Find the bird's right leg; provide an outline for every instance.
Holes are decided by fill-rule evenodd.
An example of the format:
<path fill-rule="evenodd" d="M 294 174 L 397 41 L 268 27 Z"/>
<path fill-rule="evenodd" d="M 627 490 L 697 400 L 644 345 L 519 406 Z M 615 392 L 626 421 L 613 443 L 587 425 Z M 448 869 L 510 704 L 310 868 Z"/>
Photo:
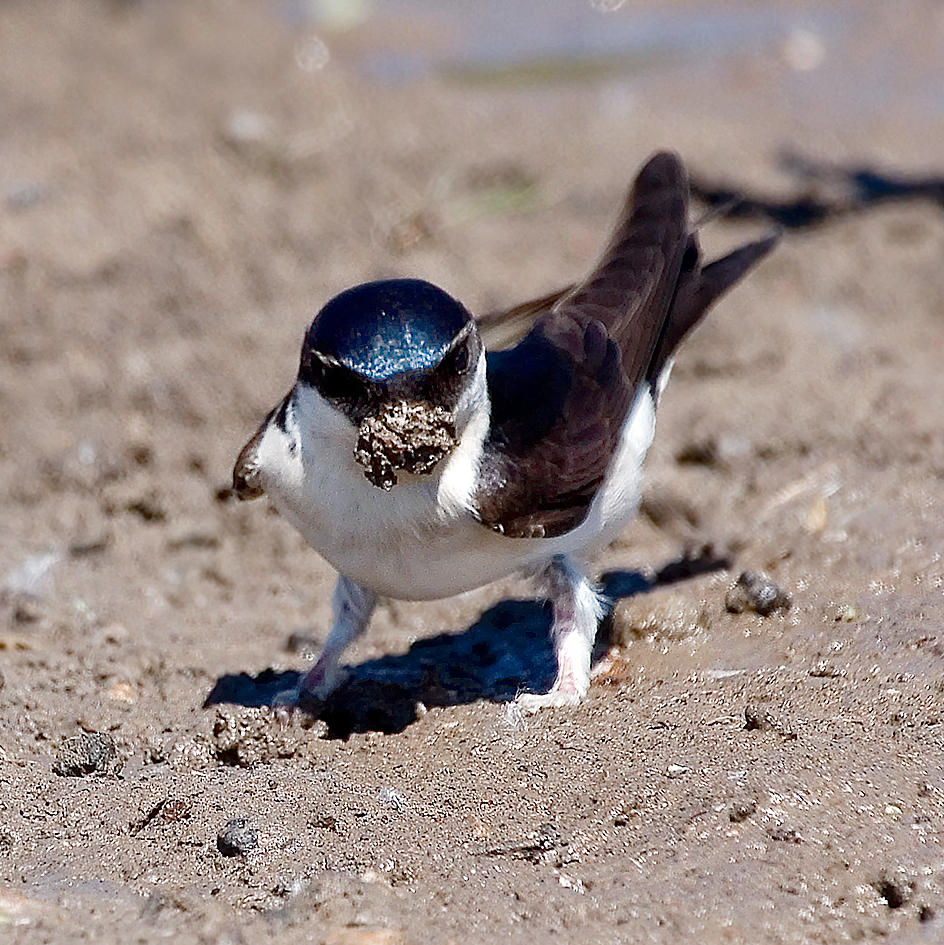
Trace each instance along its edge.
<path fill-rule="evenodd" d="M 303 700 L 322 700 L 341 682 L 340 659 L 345 649 L 365 631 L 378 600 L 378 595 L 345 577 L 339 576 L 332 596 L 333 624 L 314 666 L 302 675 L 296 687 L 278 695 L 275 700 L 281 705 L 296 705 Z"/>

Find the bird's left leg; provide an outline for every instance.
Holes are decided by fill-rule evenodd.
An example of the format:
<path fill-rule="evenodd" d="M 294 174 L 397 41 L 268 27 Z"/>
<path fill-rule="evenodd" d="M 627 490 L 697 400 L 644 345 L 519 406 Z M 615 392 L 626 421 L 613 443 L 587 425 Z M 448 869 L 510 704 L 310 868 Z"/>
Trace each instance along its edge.
<path fill-rule="evenodd" d="M 551 635 L 558 668 L 556 679 L 550 691 L 544 695 L 526 694 L 519 696 L 517 704 L 523 711 L 532 712 L 542 708 L 577 704 L 584 698 L 589 688 L 592 651 L 598 627 L 604 611 L 602 599 L 579 566 L 570 557 L 561 555 L 553 558 L 540 576 L 552 606 L 553 618 Z"/>

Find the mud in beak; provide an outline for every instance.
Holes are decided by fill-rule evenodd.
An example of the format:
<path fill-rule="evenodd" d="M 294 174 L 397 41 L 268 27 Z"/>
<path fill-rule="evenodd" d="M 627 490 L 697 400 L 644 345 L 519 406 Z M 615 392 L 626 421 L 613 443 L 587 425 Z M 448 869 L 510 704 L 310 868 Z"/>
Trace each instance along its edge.
<path fill-rule="evenodd" d="M 363 467 L 366 478 L 375 486 L 389 492 L 398 481 L 397 472 L 402 471 L 422 475 L 428 474 L 458 444 L 452 415 L 442 408 L 421 402 L 399 401 L 385 405 L 361 422 L 354 454 L 356 461 Z"/>

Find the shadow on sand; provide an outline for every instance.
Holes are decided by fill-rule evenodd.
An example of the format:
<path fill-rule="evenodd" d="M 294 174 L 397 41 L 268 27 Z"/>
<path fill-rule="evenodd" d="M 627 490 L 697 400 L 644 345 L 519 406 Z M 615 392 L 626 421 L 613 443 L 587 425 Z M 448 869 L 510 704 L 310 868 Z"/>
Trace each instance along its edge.
<path fill-rule="evenodd" d="M 880 204 L 921 201 L 944 207 L 944 179 L 941 175 L 909 176 L 876 168 L 866 164 L 846 165 L 817 161 L 792 151 L 785 151 L 779 155 L 779 165 L 795 178 L 798 185 L 794 195 L 779 197 L 756 194 L 731 184 L 711 181 L 693 175 L 690 184 L 692 197 L 723 216 L 732 219 L 756 219 L 772 221 L 784 229 L 810 229 L 845 216 L 861 213 Z"/>
<path fill-rule="evenodd" d="M 356 732 L 377 731 L 396 734 L 417 719 L 417 703 L 433 706 L 457 705 L 482 700 L 505 703 L 525 691 L 545 692 L 554 680 L 556 666 L 549 638 L 551 612 L 546 601 L 509 599 L 490 607 L 469 629 L 417 640 L 405 654 L 381 657 L 348 668 L 348 679 L 323 702 L 301 707 L 327 723 L 330 736 L 344 738 Z M 695 556 L 672 561 L 650 578 L 637 571 L 610 571 L 601 576 L 600 586 L 609 603 L 704 573 L 730 567 L 730 560 L 707 551 Z M 276 694 L 297 684 L 300 672 L 278 672 L 268 669 L 255 676 L 244 673 L 220 676 L 203 706 L 222 704 L 259 707 L 271 705 Z M 602 620 L 595 647 L 595 663 L 609 650 L 609 619 Z"/>

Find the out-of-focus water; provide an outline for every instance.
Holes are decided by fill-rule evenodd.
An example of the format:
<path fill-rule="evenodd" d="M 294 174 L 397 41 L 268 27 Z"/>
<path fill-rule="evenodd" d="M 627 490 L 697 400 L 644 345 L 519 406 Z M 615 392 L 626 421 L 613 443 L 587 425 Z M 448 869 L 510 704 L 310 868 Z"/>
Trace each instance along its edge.
<path fill-rule="evenodd" d="M 856 7 L 850 4 L 802 9 L 765 4 L 684 8 L 676 6 L 625 4 L 609 9 L 615 2 L 580 0 L 486 0 L 472 4 L 449 3 L 442 0 L 390 0 L 374 15 L 423 21 L 436 27 L 445 43 L 437 49 L 402 49 L 371 50 L 362 66 L 381 80 L 437 71 L 472 80 L 502 79 L 524 81 L 535 78 L 562 79 L 631 72 L 699 59 L 710 60 L 736 53 L 767 51 L 803 34 L 825 43 L 833 42 L 856 18 Z"/>
<path fill-rule="evenodd" d="M 782 91 L 798 109 L 815 108 L 851 121 L 902 108 L 919 119 L 944 118 L 944 8 L 930 4 L 884 5 L 876 0 L 823 0 L 807 3 L 773 0 L 710 4 L 624 0 L 424 0 L 281 0 L 281 14 L 293 27 L 311 29 L 324 36 L 364 26 L 365 42 L 355 44 L 354 65 L 363 75 L 382 83 L 409 81 L 431 75 L 444 75 L 455 81 L 516 87 L 659 76 L 678 72 L 707 83 L 727 65 L 747 57 L 775 62 L 781 67 Z"/>

